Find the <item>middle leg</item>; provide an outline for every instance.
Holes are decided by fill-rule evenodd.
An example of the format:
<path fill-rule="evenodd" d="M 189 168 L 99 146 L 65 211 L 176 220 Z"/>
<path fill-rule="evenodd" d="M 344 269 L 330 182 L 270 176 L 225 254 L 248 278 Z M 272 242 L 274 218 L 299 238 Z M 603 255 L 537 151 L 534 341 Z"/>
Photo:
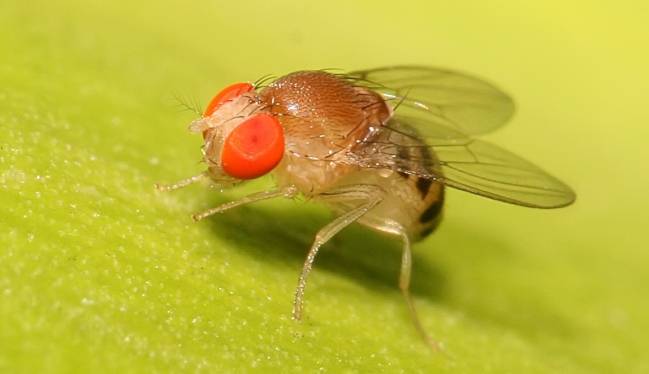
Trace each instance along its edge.
<path fill-rule="evenodd" d="M 343 214 L 319 230 L 305 260 L 296 290 L 293 309 L 293 317 L 296 321 L 301 319 L 303 308 L 303 302 L 307 279 L 310 272 L 319 249 L 323 245 L 344 228 L 356 221 L 382 201 L 383 197 L 383 191 L 380 187 L 372 185 L 353 185 L 318 195 L 319 199 L 332 203 L 339 202 L 359 201 L 358 205 Z"/>

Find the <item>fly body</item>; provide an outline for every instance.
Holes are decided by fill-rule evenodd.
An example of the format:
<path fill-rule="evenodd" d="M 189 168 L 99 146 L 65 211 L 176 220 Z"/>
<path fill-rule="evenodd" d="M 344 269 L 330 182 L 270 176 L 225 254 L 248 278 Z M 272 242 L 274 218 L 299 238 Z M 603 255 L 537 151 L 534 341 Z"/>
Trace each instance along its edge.
<path fill-rule="evenodd" d="M 293 309 L 293 318 L 301 319 L 306 281 L 320 247 L 343 228 L 354 222 L 401 238 L 403 249 L 399 286 L 406 300 L 417 329 L 431 346 L 438 347 L 427 335 L 419 322 L 409 290 L 411 266 L 411 242 L 422 239 L 433 231 L 440 222 L 446 186 L 504 202 L 536 208 L 555 208 L 568 205 L 575 200 L 574 192 L 566 185 L 531 163 L 493 144 L 476 138 L 494 130 L 511 118 L 514 108 L 511 98 L 492 85 L 469 75 L 447 70 L 413 66 L 397 66 L 337 74 L 325 71 L 303 71 L 292 73 L 269 82 L 237 83 L 223 89 L 209 103 L 202 116 L 190 125 L 190 131 L 201 133 L 204 139 L 203 157 L 208 169 L 203 173 L 171 185 L 157 186 L 162 190 L 176 189 L 206 178 L 221 186 L 230 186 L 271 173 L 275 176 L 276 188 L 256 193 L 194 215 L 196 220 L 245 204 L 270 198 L 303 196 L 329 205 L 339 216 L 319 231 L 308 253 L 298 281 Z"/>

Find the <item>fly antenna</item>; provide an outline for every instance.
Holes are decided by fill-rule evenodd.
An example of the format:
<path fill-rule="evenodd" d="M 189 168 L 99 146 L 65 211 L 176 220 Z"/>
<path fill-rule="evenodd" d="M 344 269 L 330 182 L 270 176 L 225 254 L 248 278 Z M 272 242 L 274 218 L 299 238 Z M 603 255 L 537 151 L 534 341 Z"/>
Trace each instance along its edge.
<path fill-rule="evenodd" d="M 173 96 L 177 103 L 177 106 L 181 108 L 181 111 L 190 111 L 198 115 L 198 116 L 202 116 L 202 111 L 199 109 L 200 107 L 196 98 L 189 98 L 177 92 L 173 94 Z"/>

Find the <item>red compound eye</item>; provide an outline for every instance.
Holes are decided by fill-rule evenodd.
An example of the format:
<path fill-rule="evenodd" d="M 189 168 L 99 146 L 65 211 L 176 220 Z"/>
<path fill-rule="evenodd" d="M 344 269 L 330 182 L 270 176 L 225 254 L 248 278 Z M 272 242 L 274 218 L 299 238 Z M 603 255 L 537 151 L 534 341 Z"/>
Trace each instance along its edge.
<path fill-rule="evenodd" d="M 240 179 L 251 179 L 259 177 L 269 172 L 281 161 L 284 151 L 284 139 L 283 128 L 277 119 L 271 115 L 262 113 L 249 118 L 234 129 L 225 140 L 222 148 L 221 161 L 224 172 L 233 177 Z"/>
<path fill-rule="evenodd" d="M 249 83 L 236 83 L 227 87 L 222 90 L 215 96 L 212 99 L 205 110 L 203 114 L 204 117 L 208 117 L 220 106 L 224 103 L 228 101 L 232 100 L 241 95 L 251 91 L 255 88 Z"/>

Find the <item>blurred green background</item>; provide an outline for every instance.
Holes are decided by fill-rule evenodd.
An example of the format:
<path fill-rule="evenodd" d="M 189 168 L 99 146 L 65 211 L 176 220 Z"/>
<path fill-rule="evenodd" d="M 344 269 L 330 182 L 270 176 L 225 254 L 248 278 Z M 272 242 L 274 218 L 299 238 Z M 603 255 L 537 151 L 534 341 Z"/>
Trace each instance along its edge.
<path fill-rule="evenodd" d="M 228 372 L 280 370 L 286 372 L 649 372 L 649 315 L 646 226 L 649 221 L 649 177 L 647 172 L 649 31 L 647 2 L 635 1 L 520 2 L 516 1 L 331 1 L 315 3 L 288 1 L 0 1 L 0 284 L 0 372 Z M 193 114 L 179 111 L 173 98 L 177 92 L 204 103 L 225 84 L 310 68 L 356 69 L 403 63 L 424 64 L 463 70 L 491 80 L 513 95 L 519 107 L 512 124 L 488 138 L 534 161 L 576 188 L 578 203 L 564 210 L 542 211 L 501 204 L 452 190 L 449 195 L 445 222 L 434 236 L 415 246 L 414 293 L 426 328 L 447 347 L 448 356 L 431 354 L 414 331 L 397 287 L 399 244 L 357 226 L 346 230 L 323 250 L 312 275 L 303 324 L 289 319 L 294 285 L 312 235 L 331 217 L 325 209 L 301 202 L 263 202 L 194 225 L 188 214 L 233 198 L 243 192 L 219 194 L 200 185 L 170 194 L 155 193 L 152 183 L 179 179 L 200 172 L 200 139 L 185 132 Z"/>

